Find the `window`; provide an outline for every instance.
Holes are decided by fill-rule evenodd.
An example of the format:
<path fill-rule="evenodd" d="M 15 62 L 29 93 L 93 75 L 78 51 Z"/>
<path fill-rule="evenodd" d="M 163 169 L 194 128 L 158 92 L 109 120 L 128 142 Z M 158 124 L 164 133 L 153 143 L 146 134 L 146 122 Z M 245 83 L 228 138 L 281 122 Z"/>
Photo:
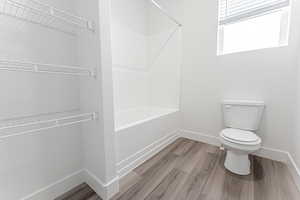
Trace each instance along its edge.
<path fill-rule="evenodd" d="M 218 55 L 228 54 L 231 53 L 266 48 L 283 46 L 288 44 L 289 22 L 290 4 L 289 0 L 219 0 L 219 14 L 218 37 Z"/>

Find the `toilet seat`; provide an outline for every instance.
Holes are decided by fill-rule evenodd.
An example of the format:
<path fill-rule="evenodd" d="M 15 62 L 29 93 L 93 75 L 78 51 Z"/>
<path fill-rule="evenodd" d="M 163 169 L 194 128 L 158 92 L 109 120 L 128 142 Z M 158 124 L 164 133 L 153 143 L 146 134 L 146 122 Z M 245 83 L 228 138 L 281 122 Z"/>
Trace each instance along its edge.
<path fill-rule="evenodd" d="M 248 131 L 237 129 L 227 128 L 222 131 L 220 135 L 225 140 L 236 144 L 247 145 L 257 145 L 261 143 L 261 139 L 254 133 L 250 131 Z"/>

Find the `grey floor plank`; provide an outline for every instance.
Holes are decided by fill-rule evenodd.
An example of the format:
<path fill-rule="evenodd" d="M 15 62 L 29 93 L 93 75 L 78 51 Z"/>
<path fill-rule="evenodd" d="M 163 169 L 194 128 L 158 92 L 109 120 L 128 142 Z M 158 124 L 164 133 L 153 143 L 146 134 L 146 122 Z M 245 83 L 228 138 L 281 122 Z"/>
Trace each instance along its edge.
<path fill-rule="evenodd" d="M 187 176 L 187 174 L 186 173 L 182 171 L 177 169 L 173 169 L 163 180 L 146 198 L 146 200 L 164 200 L 175 199 L 176 195 L 175 191 L 177 191 L 181 185 L 181 180 Z"/>
<path fill-rule="evenodd" d="M 119 193 L 114 196 L 111 200 L 116 200 L 118 199 L 133 186 L 138 183 L 141 179 L 141 176 L 136 173 L 133 171 L 132 171 L 120 180 L 119 184 Z"/>
<path fill-rule="evenodd" d="M 141 181 L 134 185 L 117 200 L 141 200 L 146 198 L 148 194 L 150 194 L 157 186 L 169 173 L 174 167 L 175 162 L 177 157 L 176 156 L 172 154 L 167 154 L 161 161 L 157 163 L 153 166 L 147 171 L 141 175 Z"/>
<path fill-rule="evenodd" d="M 222 199 L 227 200 L 251 200 L 253 192 L 251 185 L 252 180 L 252 176 L 243 176 L 235 175 L 229 172 L 226 172 L 225 179 L 223 187 L 222 195 Z"/>
<path fill-rule="evenodd" d="M 254 193 L 255 199 L 262 200 L 286 200 L 284 199 L 292 200 L 296 200 L 300 199 L 299 193 L 289 174 L 287 167 L 283 163 L 277 162 L 271 160 L 255 157 L 254 160 L 254 189 Z"/>
<path fill-rule="evenodd" d="M 67 192 L 61 196 L 55 199 L 56 200 L 60 200 L 71 199 L 74 194 L 78 194 L 84 192 L 81 190 L 85 190 L 83 189 L 88 188 L 88 185 L 84 183 L 80 185 Z"/>
<path fill-rule="evenodd" d="M 195 143 L 194 141 L 188 140 L 187 139 L 183 140 L 180 144 L 181 145 L 176 146 L 176 147 L 173 151 L 174 154 L 179 156 L 184 155 L 186 154 Z"/>
<path fill-rule="evenodd" d="M 96 194 L 94 194 L 94 195 L 87 199 L 85 200 L 103 200 Z"/>
<path fill-rule="evenodd" d="M 275 181 L 279 183 L 278 186 L 280 189 L 280 196 L 283 198 L 295 200 L 296 199 L 300 199 L 300 198 L 298 195 L 298 191 L 293 181 L 293 179 L 291 175 L 287 166 L 282 163 L 278 162 L 275 162 L 275 171 L 277 172 L 276 175 L 276 179 Z"/>
<path fill-rule="evenodd" d="M 176 147 L 183 145 L 181 144 L 185 144 L 185 140 L 183 139 L 177 139 L 175 142 L 169 145 L 164 149 L 160 152 L 158 153 L 150 159 L 148 160 L 144 163 L 135 169 L 134 170 L 137 174 L 142 175 L 143 174 L 158 162 L 162 159 L 168 154 L 176 149 L 178 148 Z"/>
<path fill-rule="evenodd" d="M 279 192 L 277 188 L 277 184 L 279 184 L 275 182 L 274 175 L 275 177 L 276 173 L 274 169 L 274 162 L 270 160 L 264 159 L 263 162 L 261 158 L 254 158 L 254 177 L 255 181 L 254 185 L 255 185 L 254 191 L 255 199 L 271 200 L 271 199 L 275 200 L 280 199 L 279 196 Z"/>
<path fill-rule="evenodd" d="M 111 200 L 299 200 L 300 196 L 299 192 L 286 165 L 282 163 L 254 156 L 251 156 L 252 172 L 250 176 L 239 176 L 227 171 L 224 167 L 225 152 L 220 150 L 216 147 L 209 145 L 185 139 L 179 139 L 154 156 L 150 159 L 123 178 L 120 182 L 120 192 L 114 196 Z M 82 184 L 56 200 L 102 200 L 86 184 Z"/>
<path fill-rule="evenodd" d="M 198 198 L 201 194 L 202 189 L 206 184 L 215 164 L 217 161 L 217 152 L 212 153 L 210 152 L 203 151 L 203 155 L 199 158 L 199 160 L 197 164 L 193 170 L 189 175 L 189 177 L 188 177 L 176 198 L 176 200 L 184 200 L 182 199 L 189 200 L 197 200 Z"/>
<path fill-rule="evenodd" d="M 204 200 L 221 200 L 223 199 L 223 195 L 224 185 L 226 174 L 227 173 L 223 166 L 224 160 L 224 152 L 220 151 L 218 153 L 218 160 L 216 163 L 216 164 L 212 170 L 212 172 L 206 184 L 202 189 L 201 194 L 199 197 L 199 199 Z"/>
<path fill-rule="evenodd" d="M 90 187 L 86 187 L 84 188 L 78 192 L 77 193 L 77 194 L 72 196 L 67 199 L 69 200 L 85 200 L 89 198 L 95 194 L 95 193 Z"/>
<path fill-rule="evenodd" d="M 202 148 L 205 148 L 206 145 L 201 143 L 194 143 L 193 145 L 185 155 L 180 156 L 175 167 L 176 168 L 187 173 L 190 173 L 195 167 L 195 166 L 199 160 L 199 156 L 200 158 L 202 153 L 203 154 Z"/>

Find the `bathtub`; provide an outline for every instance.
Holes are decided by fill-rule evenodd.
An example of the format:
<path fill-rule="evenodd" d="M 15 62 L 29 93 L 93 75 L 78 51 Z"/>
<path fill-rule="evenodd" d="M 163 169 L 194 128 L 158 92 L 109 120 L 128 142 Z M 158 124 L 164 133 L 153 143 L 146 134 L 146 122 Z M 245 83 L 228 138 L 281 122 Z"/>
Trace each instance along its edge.
<path fill-rule="evenodd" d="M 115 130 L 117 145 L 117 168 L 119 176 L 123 176 L 150 157 L 162 148 L 175 140 L 179 129 L 179 110 L 177 109 L 162 108 L 156 107 L 143 107 L 141 108 L 132 109 L 120 112 L 115 114 Z"/>

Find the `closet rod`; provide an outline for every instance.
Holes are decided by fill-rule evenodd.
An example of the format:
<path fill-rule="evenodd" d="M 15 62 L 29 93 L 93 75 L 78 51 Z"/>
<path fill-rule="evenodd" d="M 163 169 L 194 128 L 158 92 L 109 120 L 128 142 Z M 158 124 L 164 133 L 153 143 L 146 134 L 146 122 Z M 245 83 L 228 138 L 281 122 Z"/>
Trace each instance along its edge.
<path fill-rule="evenodd" d="M 6 139 L 13 137 L 21 136 L 26 135 L 30 135 L 36 132 L 42 131 L 50 129 L 68 126 L 84 122 L 95 120 L 97 119 L 97 114 L 98 113 L 95 112 L 91 113 L 86 113 L 82 114 L 72 115 L 66 117 L 62 117 L 48 120 L 38 120 L 31 122 L 18 124 L 14 125 L 2 126 L 0 130 L 4 130 L 29 126 L 37 125 L 50 124 L 48 126 L 40 128 L 35 128 L 30 130 L 22 131 L 17 133 L 9 134 L 4 136 L 0 136 L 0 141 Z M 68 121 L 66 120 L 71 120 L 74 119 L 74 121 Z M 82 119 L 77 119 L 80 118 Z M 68 122 L 63 122 L 66 121 Z"/>
<path fill-rule="evenodd" d="M 31 72 L 38 73 L 59 74 L 68 75 L 81 76 L 85 76 L 96 77 L 96 69 L 92 69 L 81 67 L 70 66 L 62 65 L 46 64 L 30 62 L 25 62 L 13 60 L 0 60 L 0 70 L 16 71 Z"/>

